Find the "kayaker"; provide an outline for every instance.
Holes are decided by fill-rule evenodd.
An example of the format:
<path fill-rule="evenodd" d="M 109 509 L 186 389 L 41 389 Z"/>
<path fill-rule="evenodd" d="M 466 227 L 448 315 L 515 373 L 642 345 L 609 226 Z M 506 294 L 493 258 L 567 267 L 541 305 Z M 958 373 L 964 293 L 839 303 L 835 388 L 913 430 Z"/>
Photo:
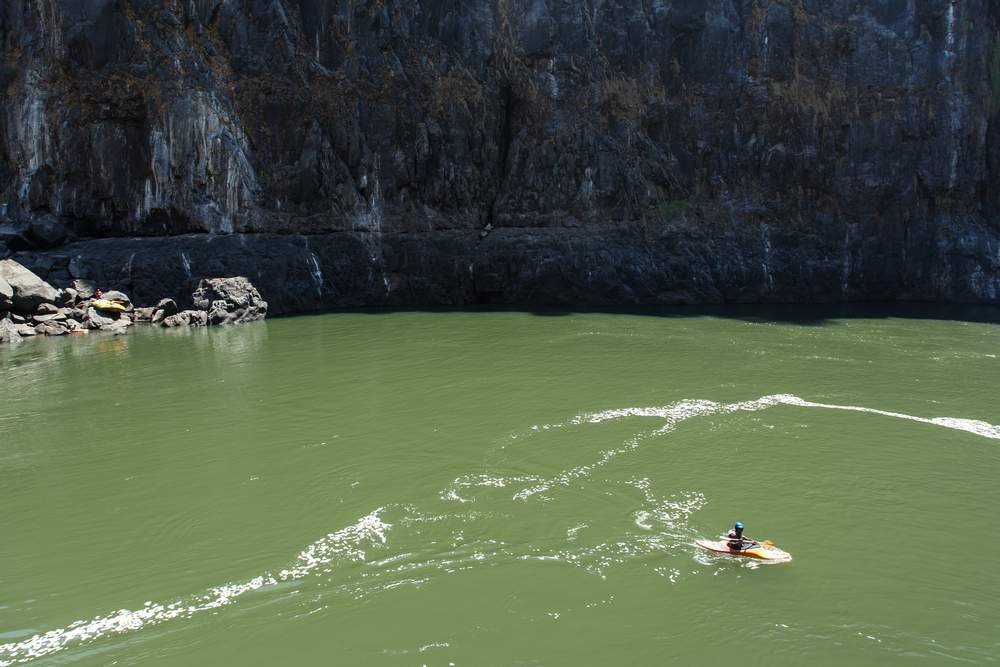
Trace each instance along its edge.
<path fill-rule="evenodd" d="M 727 545 L 730 549 L 737 550 L 741 550 L 744 548 L 743 531 L 744 525 L 738 521 L 734 525 L 734 527 L 727 535 L 728 540 Z"/>

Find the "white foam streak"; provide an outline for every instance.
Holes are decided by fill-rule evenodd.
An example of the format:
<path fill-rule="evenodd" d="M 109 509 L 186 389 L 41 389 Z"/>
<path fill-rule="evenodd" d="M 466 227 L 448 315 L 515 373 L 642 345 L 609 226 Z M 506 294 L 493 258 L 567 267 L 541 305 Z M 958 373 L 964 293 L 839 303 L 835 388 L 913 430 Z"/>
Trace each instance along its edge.
<path fill-rule="evenodd" d="M 986 438 L 1000 440 L 1000 425 L 995 425 L 984 421 L 949 417 L 943 417 L 927 418 L 895 412 L 857 406 L 818 403 L 804 400 L 795 396 L 782 395 L 782 403 L 804 407 L 840 410 L 869 413 L 938 426 L 955 430 L 964 431 Z"/>
<path fill-rule="evenodd" d="M 230 605 L 247 593 L 283 582 L 295 581 L 314 574 L 331 572 L 335 563 L 366 561 L 366 549 L 385 544 L 389 524 L 381 520 L 381 507 L 350 525 L 331 533 L 307 546 L 290 566 L 275 573 L 268 572 L 254 578 L 213 588 L 202 594 L 167 603 L 148 602 L 138 610 L 123 609 L 33 636 L 23 641 L 0 645 L 0 667 L 47 656 L 72 646 L 102 638 L 119 635 Z M 502 489 L 516 485 L 529 485 L 513 494 L 513 500 L 525 501 L 533 496 L 585 477 L 620 456 L 637 449 L 644 440 L 674 431 L 681 422 L 694 417 L 758 411 L 782 405 L 804 408 L 867 413 L 951 429 L 1000 441 L 1000 426 L 983 421 L 951 417 L 923 417 L 866 407 L 812 402 L 790 394 L 773 394 L 753 400 L 726 404 L 707 400 L 684 400 L 664 406 L 624 408 L 581 414 L 561 424 L 548 424 L 535 430 L 598 424 L 632 418 L 660 419 L 662 423 L 623 442 L 619 447 L 601 452 L 596 460 L 564 471 L 550 478 L 535 475 L 497 476 L 486 474 L 461 476 L 439 497 L 444 501 L 464 503 L 476 500 L 461 496 L 458 490 L 476 488 Z M 643 492 L 647 504 L 632 517 L 637 528 L 651 533 L 640 538 L 551 553 L 512 554 L 502 547 L 439 561 L 431 564 L 446 571 L 456 571 L 504 553 L 520 559 L 558 560 L 583 567 L 602 575 L 605 568 L 625 559 L 665 550 L 690 541 L 682 534 L 691 514 L 704 506 L 704 496 L 694 493 L 661 501 L 652 494 L 648 479 L 631 480 L 630 485 Z M 427 568 L 428 563 L 402 563 L 394 570 Z M 566 536 L 572 541 L 585 523 L 571 528 Z M 423 579 L 409 579 L 392 586 L 419 582 Z M 403 524 L 423 518 L 403 518 Z"/>
<path fill-rule="evenodd" d="M 570 424 L 599 423 L 631 417 L 659 417 L 667 420 L 666 429 L 690 417 L 722 413 L 753 412 L 780 405 L 869 413 L 960 430 L 991 439 L 1000 439 L 1000 426 L 977 420 L 948 417 L 925 418 L 902 413 L 859 406 L 821 403 L 806 400 L 791 394 L 774 394 L 751 401 L 723 404 L 701 400 L 686 400 L 666 406 L 616 409 L 581 415 L 570 420 Z"/>
<path fill-rule="evenodd" d="M 384 508 L 379 508 L 354 524 L 329 534 L 306 547 L 299 555 L 295 565 L 274 575 L 267 573 L 244 582 L 228 584 L 211 589 L 204 594 L 166 604 L 148 602 L 138 610 L 122 609 L 103 617 L 96 617 L 89 621 L 78 621 L 65 628 L 55 629 L 20 642 L 0 645 L 0 667 L 39 658 L 58 652 L 69 646 L 83 643 L 99 638 L 123 634 L 181 617 L 187 618 L 199 613 L 229 605 L 242 595 L 279 582 L 297 580 L 337 560 L 363 561 L 365 557 L 364 543 L 386 542 L 385 532 L 392 526 L 381 520 L 380 515 Z"/>
<path fill-rule="evenodd" d="M 865 407 L 812 402 L 790 394 L 775 394 L 761 397 L 755 400 L 726 404 L 705 400 L 684 400 L 664 406 L 620 408 L 578 415 L 564 424 L 549 424 L 545 428 L 561 428 L 568 425 L 598 424 L 635 417 L 664 419 L 665 423 L 653 431 L 640 434 L 629 439 L 619 448 L 603 451 L 596 461 L 570 469 L 516 493 L 513 499 L 522 501 L 558 486 L 565 486 L 576 480 L 587 476 L 595 469 L 603 466 L 619 455 L 637 449 L 644 439 L 672 432 L 679 423 L 694 417 L 743 412 L 755 412 L 781 405 L 869 413 L 938 426 L 968 432 L 985 438 L 1000 439 L 1000 426 L 977 420 L 948 417 L 928 418 Z"/>

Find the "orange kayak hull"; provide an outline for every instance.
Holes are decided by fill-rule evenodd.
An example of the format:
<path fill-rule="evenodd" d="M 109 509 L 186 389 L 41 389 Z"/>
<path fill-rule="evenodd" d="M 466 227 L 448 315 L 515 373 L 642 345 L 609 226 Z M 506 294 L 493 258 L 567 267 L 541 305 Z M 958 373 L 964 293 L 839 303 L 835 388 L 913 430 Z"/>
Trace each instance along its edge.
<path fill-rule="evenodd" d="M 746 549 L 738 550 L 731 549 L 724 540 L 699 540 L 694 541 L 696 545 L 706 550 L 717 553 L 722 553 L 735 556 L 753 558 L 770 561 L 788 561 L 792 559 L 790 554 L 772 545 L 764 544 L 760 544 Z"/>

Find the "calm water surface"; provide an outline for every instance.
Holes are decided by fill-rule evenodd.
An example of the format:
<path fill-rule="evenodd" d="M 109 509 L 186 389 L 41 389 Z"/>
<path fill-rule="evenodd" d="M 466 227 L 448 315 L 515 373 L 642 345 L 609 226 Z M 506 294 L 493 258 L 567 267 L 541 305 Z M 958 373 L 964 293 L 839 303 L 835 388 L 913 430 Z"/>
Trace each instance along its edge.
<path fill-rule="evenodd" d="M 995 546 L 1000 500 L 1000 325 L 982 322 L 852 316 L 791 321 L 697 315 L 471 313 L 327 314 L 232 328 L 184 331 L 139 330 L 128 336 L 37 340 L 0 352 L 0 509 L 0 665 L 37 658 L 39 664 L 128 665 L 491 665 L 708 664 L 785 665 L 985 663 L 1000 660 L 1000 564 Z M 768 565 L 697 551 L 693 539 L 716 536 L 736 519 L 793 554 L 791 563 Z"/>

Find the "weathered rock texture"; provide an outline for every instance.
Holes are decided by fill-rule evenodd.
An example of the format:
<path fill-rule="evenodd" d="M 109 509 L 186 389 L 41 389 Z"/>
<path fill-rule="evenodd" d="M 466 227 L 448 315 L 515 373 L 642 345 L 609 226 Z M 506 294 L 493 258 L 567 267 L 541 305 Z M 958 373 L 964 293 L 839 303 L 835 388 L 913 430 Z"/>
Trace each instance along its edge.
<path fill-rule="evenodd" d="M 230 278 L 215 278 L 202 280 L 192 296 L 192 300 L 196 308 L 207 312 L 208 322 L 213 325 L 235 324 L 262 320 L 266 318 L 268 303 L 262 300 L 256 288 L 244 277 L 234 277 Z"/>
<path fill-rule="evenodd" d="M 278 313 L 345 305 L 484 302 L 597 304 L 787 300 L 896 299 L 996 301 L 1000 282 L 1000 4 L 987 0 L 261 0 L 18 0 L 0 4 L 0 246 L 60 287 L 76 279 L 123 288 L 144 304 L 168 294 L 184 300 L 199 276 L 246 274 Z"/>
<path fill-rule="evenodd" d="M 21 338 L 41 334 L 55 336 L 83 332 L 87 329 L 101 329 L 124 335 L 132 324 L 132 318 L 114 309 L 104 315 L 98 311 L 109 308 L 103 301 L 112 301 L 123 307 L 131 308 L 129 297 L 121 292 L 108 292 L 100 302 L 89 299 L 80 300 L 77 290 L 70 288 L 57 290 L 23 265 L 11 259 L 0 260 L 0 343 L 19 343 Z"/>
<path fill-rule="evenodd" d="M 9 260 L 0 260 L 0 299 L 11 301 L 11 309 L 32 314 L 43 303 L 55 303 L 60 297 L 60 293 L 46 282 L 17 262 Z M 5 296 L 9 292 L 10 296 Z"/>

